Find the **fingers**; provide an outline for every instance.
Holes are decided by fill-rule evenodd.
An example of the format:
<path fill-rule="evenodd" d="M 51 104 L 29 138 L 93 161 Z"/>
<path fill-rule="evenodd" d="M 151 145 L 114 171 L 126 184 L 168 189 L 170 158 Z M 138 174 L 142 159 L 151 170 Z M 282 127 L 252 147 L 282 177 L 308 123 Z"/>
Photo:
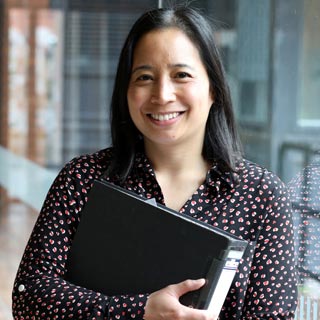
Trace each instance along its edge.
<path fill-rule="evenodd" d="M 215 320 L 218 318 L 212 315 L 208 310 L 201 310 L 193 309 L 183 305 L 179 301 L 179 297 L 187 292 L 196 290 L 202 287 L 205 283 L 205 279 L 200 279 L 196 280 L 188 280 L 181 282 L 177 284 L 170 285 L 162 289 L 151 294 L 150 295 L 147 301 L 145 308 L 144 320 L 165 320 L 169 319 L 174 320 Z"/>
<path fill-rule="evenodd" d="M 194 291 L 199 289 L 204 285 L 206 280 L 205 279 L 189 280 L 191 279 L 187 280 L 186 280 L 177 284 L 171 285 L 167 288 L 171 291 L 172 290 L 175 296 L 178 297 L 179 297 L 190 291 Z"/>
<path fill-rule="evenodd" d="M 179 319 L 188 320 L 217 320 L 218 316 L 213 314 L 206 310 L 193 309 L 186 307 L 183 306 L 183 311 L 185 311 L 180 313 L 183 314 L 183 319 L 182 317 Z M 188 309 L 185 309 L 186 308 Z"/>

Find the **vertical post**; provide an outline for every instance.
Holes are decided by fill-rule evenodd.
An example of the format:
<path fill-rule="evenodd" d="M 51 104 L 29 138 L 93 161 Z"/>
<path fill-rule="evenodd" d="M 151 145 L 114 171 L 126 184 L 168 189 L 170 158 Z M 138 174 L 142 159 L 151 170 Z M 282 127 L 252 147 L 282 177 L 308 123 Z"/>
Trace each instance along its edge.
<path fill-rule="evenodd" d="M 39 137 L 37 137 L 37 124 L 36 120 L 37 112 L 37 107 L 36 76 L 36 40 L 37 18 L 37 14 L 39 9 L 48 8 L 49 4 L 48 0 L 34 0 L 29 2 L 29 8 L 30 12 L 29 21 L 29 53 L 27 89 L 28 99 L 28 125 L 27 148 L 27 158 L 32 161 L 39 162 L 39 157 L 37 148 Z"/>
<path fill-rule="evenodd" d="M 6 148 L 8 145 L 8 23 L 8 5 L 7 1 L 1 1 L 0 4 L 0 145 Z M 3 216 L 3 213 L 7 212 L 8 208 L 8 195 L 6 189 L 0 186 L 0 215 Z"/>
<path fill-rule="evenodd" d="M 29 32 L 29 47 L 28 78 L 27 84 L 28 102 L 28 130 L 27 145 L 28 143 L 27 152 L 27 156 L 30 160 L 35 161 L 37 157 L 36 147 L 37 143 L 36 130 L 36 111 L 37 107 L 36 94 L 36 61 L 35 57 L 36 51 L 36 41 L 35 32 L 36 34 L 37 5 L 33 5 L 30 3 Z"/>
<path fill-rule="evenodd" d="M 163 7 L 163 3 L 162 0 L 158 0 L 158 8 L 162 8 Z"/>
<path fill-rule="evenodd" d="M 8 4 L 6 0 L 0 4 L 0 65 L 0 84 L 1 82 L 0 91 L 0 145 L 7 147 L 8 145 L 8 87 L 9 89 L 8 82 L 8 29 L 9 31 L 8 24 Z"/>

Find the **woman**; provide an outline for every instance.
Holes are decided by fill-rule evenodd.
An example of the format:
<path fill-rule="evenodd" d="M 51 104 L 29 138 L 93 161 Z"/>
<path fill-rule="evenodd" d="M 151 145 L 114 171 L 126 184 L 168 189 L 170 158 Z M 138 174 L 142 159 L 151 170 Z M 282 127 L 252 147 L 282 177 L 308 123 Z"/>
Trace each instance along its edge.
<path fill-rule="evenodd" d="M 293 319 L 296 300 L 291 214 L 290 205 L 284 185 L 277 177 L 265 169 L 242 159 L 229 93 L 220 59 L 212 37 L 212 30 L 208 22 L 197 12 L 188 8 L 160 9 L 145 13 L 133 26 L 124 45 L 119 62 L 112 101 L 112 135 L 113 147 L 99 152 L 74 159 L 64 167 L 51 187 L 23 257 L 14 286 L 13 299 L 13 313 L 16 319 L 26 318 L 45 319 L 49 318 L 106 319 L 217 319 L 217 315 L 213 315 L 205 310 L 196 310 L 179 304 L 179 297 L 185 293 L 200 288 L 204 283 L 203 279 L 189 280 L 171 285 L 156 292 L 110 297 L 74 285 L 64 280 L 65 266 L 72 241 L 81 217 L 81 212 L 94 179 L 104 178 L 127 189 L 150 198 L 155 197 L 157 201 L 183 214 L 187 214 L 232 233 L 248 241 L 249 245 L 220 314 L 219 319 Z"/>

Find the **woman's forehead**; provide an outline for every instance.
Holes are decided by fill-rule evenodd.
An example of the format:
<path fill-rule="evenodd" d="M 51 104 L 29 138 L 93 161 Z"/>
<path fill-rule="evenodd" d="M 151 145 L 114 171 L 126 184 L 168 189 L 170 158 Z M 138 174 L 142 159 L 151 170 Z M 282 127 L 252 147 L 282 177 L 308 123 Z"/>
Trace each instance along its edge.
<path fill-rule="evenodd" d="M 200 55 L 198 49 L 191 40 L 184 32 L 177 28 L 168 28 L 164 29 L 159 29 L 148 32 L 138 41 L 133 54 L 133 58 L 134 64 L 140 61 L 157 61 L 169 64 L 185 64 L 191 60 L 200 60 Z"/>

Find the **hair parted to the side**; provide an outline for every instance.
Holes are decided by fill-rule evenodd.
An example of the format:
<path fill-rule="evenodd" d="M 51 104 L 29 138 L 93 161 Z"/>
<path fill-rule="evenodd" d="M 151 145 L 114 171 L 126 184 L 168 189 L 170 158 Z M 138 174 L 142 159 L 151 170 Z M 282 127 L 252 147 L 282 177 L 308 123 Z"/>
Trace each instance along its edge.
<path fill-rule="evenodd" d="M 155 9 L 145 13 L 135 22 L 128 35 L 120 55 L 115 81 L 111 104 L 111 132 L 114 157 L 111 165 L 108 169 L 107 174 L 116 177 L 123 182 L 131 170 L 136 152 L 144 147 L 141 135 L 131 119 L 129 112 L 127 100 L 127 94 L 131 73 L 135 47 L 142 36 L 154 30 L 173 27 L 179 29 L 186 34 L 197 48 L 209 78 L 210 86 L 214 96 L 214 102 L 210 110 L 206 126 L 203 150 L 203 157 L 210 162 L 217 161 L 224 170 L 234 171 L 237 159 L 241 156 L 242 150 L 236 127 L 229 89 L 225 77 L 224 71 L 218 51 L 213 38 L 213 28 L 206 18 L 196 10 L 189 7 Z"/>

